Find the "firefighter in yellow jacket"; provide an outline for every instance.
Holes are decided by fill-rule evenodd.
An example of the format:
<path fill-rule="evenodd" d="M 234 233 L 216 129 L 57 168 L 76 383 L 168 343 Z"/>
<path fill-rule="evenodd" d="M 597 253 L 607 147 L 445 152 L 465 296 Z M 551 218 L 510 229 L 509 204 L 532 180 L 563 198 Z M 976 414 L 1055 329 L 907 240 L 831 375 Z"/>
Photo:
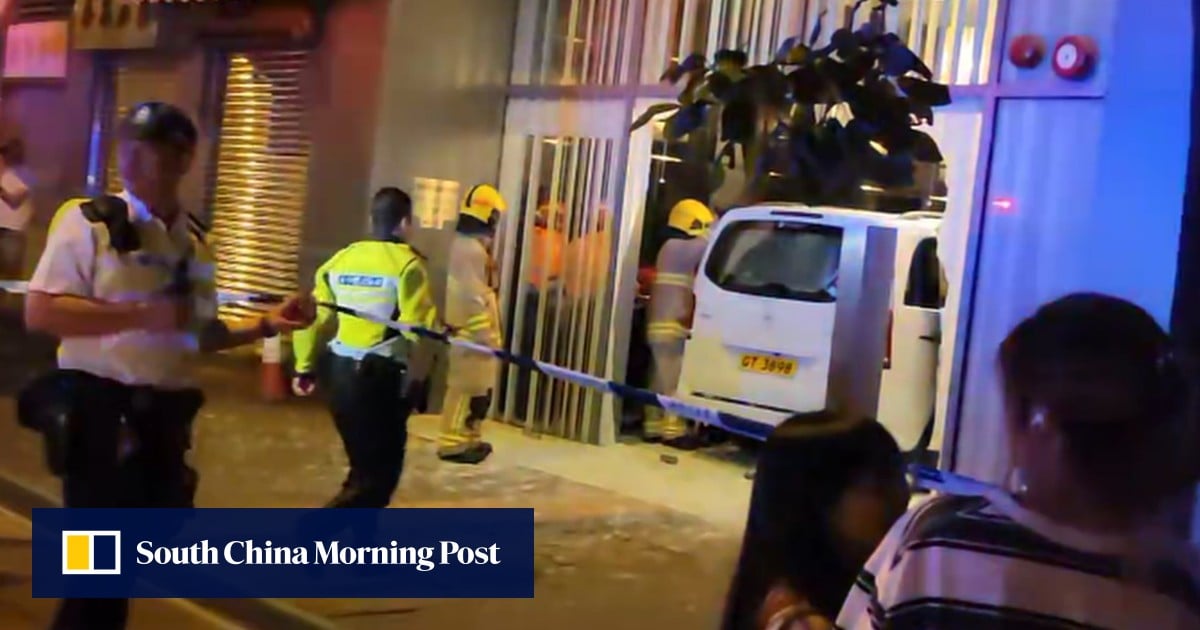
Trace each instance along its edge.
<path fill-rule="evenodd" d="M 505 201 L 494 187 L 480 184 L 468 192 L 459 213 L 455 236 L 450 249 L 446 290 L 445 321 L 457 337 L 495 348 L 501 347 L 502 339 L 496 289 L 496 269 L 491 251 L 500 216 L 506 209 Z M 493 357 L 457 347 L 450 347 L 447 388 L 442 411 L 442 424 L 438 442 L 438 455 L 444 461 L 477 465 L 490 455 L 493 446 L 481 440 L 481 426 L 491 406 L 492 389 L 497 375 L 497 360 Z"/>
<path fill-rule="evenodd" d="M 349 461 L 349 471 L 341 490 L 325 507 L 386 508 L 399 482 L 405 455 L 408 416 L 412 410 L 411 394 L 420 389 L 427 375 L 433 348 L 413 334 L 401 334 L 382 325 L 322 308 L 315 325 L 294 335 L 295 369 L 293 388 L 298 395 L 310 395 L 314 388 L 314 360 L 323 326 L 336 320 L 337 332 L 329 347 L 328 384 L 330 409 Z M 433 328 L 437 325 L 437 314 L 431 295 L 423 256 L 405 242 L 412 222 L 412 203 L 408 195 L 397 188 L 385 188 L 376 193 L 371 208 L 372 239 L 355 242 L 333 256 L 316 272 L 314 295 L 319 303 L 332 303 L 405 324 Z"/>
<path fill-rule="evenodd" d="M 715 219 L 714 213 L 701 202 L 689 199 L 680 202 L 672 208 L 668 220 L 668 238 L 659 251 L 649 306 L 647 337 L 652 357 L 651 388 L 657 393 L 674 397 L 678 385 L 685 343 L 689 332 L 694 303 L 693 292 L 694 277 L 707 245 L 707 234 Z M 657 408 L 647 408 L 643 437 L 650 442 L 662 441 L 666 445 L 682 449 L 694 449 L 697 441 L 688 435 L 686 422 Z"/>

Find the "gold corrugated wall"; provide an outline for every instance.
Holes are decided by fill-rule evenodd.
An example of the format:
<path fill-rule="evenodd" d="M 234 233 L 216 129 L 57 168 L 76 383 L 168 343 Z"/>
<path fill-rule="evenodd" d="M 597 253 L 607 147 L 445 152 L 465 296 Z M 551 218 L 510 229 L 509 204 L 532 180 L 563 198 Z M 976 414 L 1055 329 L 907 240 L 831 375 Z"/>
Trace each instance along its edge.
<path fill-rule="evenodd" d="M 230 55 L 212 201 L 213 219 L 210 241 L 216 250 L 218 287 L 222 290 L 284 294 L 297 290 L 299 249 L 307 194 L 307 177 L 311 142 L 304 117 L 301 78 L 309 59 L 305 51 L 274 51 Z M 242 307 L 225 307 L 226 314 L 235 316 L 247 313 Z"/>

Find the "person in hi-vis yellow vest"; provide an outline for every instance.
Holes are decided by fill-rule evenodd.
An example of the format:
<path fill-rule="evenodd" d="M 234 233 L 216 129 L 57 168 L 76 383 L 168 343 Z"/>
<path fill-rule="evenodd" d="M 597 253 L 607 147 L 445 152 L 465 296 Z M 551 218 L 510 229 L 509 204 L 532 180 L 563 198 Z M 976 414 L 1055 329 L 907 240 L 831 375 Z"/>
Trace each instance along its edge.
<path fill-rule="evenodd" d="M 300 396 L 311 395 L 315 386 L 315 359 L 324 326 L 336 321 L 336 334 L 329 345 L 328 384 L 330 409 L 349 461 L 349 471 L 340 492 L 325 507 L 386 508 L 398 484 L 404 463 L 408 418 L 413 406 L 412 396 L 423 388 L 432 356 L 432 344 L 410 333 L 402 334 L 377 323 L 321 308 L 315 325 L 294 335 L 295 371 L 293 390 Z M 314 295 L 318 303 L 334 303 L 381 318 L 428 328 L 438 328 L 437 312 L 431 296 L 424 257 L 406 241 L 412 222 L 412 201 L 402 190 L 388 187 L 377 192 L 371 206 L 372 238 L 351 244 L 324 263 L 316 273 Z"/>
<path fill-rule="evenodd" d="M 491 254 L 498 222 L 507 205 L 498 190 L 488 185 L 478 185 L 468 192 L 461 207 L 448 261 L 445 312 L 445 321 L 457 337 L 495 348 L 501 347 L 502 335 L 496 291 L 496 266 Z M 442 411 L 442 424 L 438 439 L 438 455 L 444 461 L 477 465 L 490 455 L 493 446 L 481 439 L 481 426 L 489 411 L 498 365 L 494 357 L 451 346 L 449 353 L 447 388 Z"/>
<path fill-rule="evenodd" d="M 649 306 L 649 319 L 647 327 L 647 340 L 652 356 L 651 388 L 656 393 L 675 397 L 680 374 L 685 343 L 689 332 L 694 304 L 693 289 L 695 275 L 707 245 L 707 234 L 716 217 L 712 211 L 701 202 L 689 199 L 680 202 L 673 207 L 668 218 L 668 238 L 659 250 Z M 660 409 L 647 407 L 643 433 L 645 439 L 652 442 L 661 441 L 668 446 L 690 450 L 698 446 L 688 433 L 685 421 Z"/>

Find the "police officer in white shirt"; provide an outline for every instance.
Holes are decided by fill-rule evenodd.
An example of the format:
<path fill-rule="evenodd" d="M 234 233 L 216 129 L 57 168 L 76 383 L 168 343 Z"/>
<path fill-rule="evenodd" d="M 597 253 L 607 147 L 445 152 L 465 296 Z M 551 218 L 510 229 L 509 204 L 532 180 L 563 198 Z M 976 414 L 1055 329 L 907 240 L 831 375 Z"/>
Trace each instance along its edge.
<path fill-rule="evenodd" d="M 22 422 L 43 427 L 52 469 L 63 477 L 64 504 L 68 507 L 191 507 L 193 502 L 196 475 L 186 464 L 192 421 L 204 401 L 189 372 L 197 353 L 231 348 L 310 325 L 316 308 L 309 297 L 294 296 L 256 321 L 225 323 L 217 319 L 212 258 L 179 199 L 179 184 L 192 162 L 198 131 L 185 113 L 166 103 L 144 103 L 132 108 L 118 126 L 118 168 L 126 190 L 121 195 L 66 203 L 55 217 L 45 250 L 31 281 L 25 309 L 26 327 L 61 338 L 58 370 L 37 380 L 21 394 Z M 64 600 L 55 619 L 54 628 L 123 629 L 128 611 L 128 600 Z M 65 418 L 52 427 L 47 417 Z"/>

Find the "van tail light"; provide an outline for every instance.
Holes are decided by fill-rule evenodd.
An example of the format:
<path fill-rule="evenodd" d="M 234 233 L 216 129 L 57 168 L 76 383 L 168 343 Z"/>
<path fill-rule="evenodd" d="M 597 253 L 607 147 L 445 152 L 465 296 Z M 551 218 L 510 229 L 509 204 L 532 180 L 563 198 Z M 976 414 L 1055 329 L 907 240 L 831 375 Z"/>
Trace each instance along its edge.
<path fill-rule="evenodd" d="M 885 354 L 883 364 L 883 369 L 890 369 L 892 360 L 893 339 L 894 327 L 894 310 L 889 310 L 886 333 L 886 339 Z"/>

